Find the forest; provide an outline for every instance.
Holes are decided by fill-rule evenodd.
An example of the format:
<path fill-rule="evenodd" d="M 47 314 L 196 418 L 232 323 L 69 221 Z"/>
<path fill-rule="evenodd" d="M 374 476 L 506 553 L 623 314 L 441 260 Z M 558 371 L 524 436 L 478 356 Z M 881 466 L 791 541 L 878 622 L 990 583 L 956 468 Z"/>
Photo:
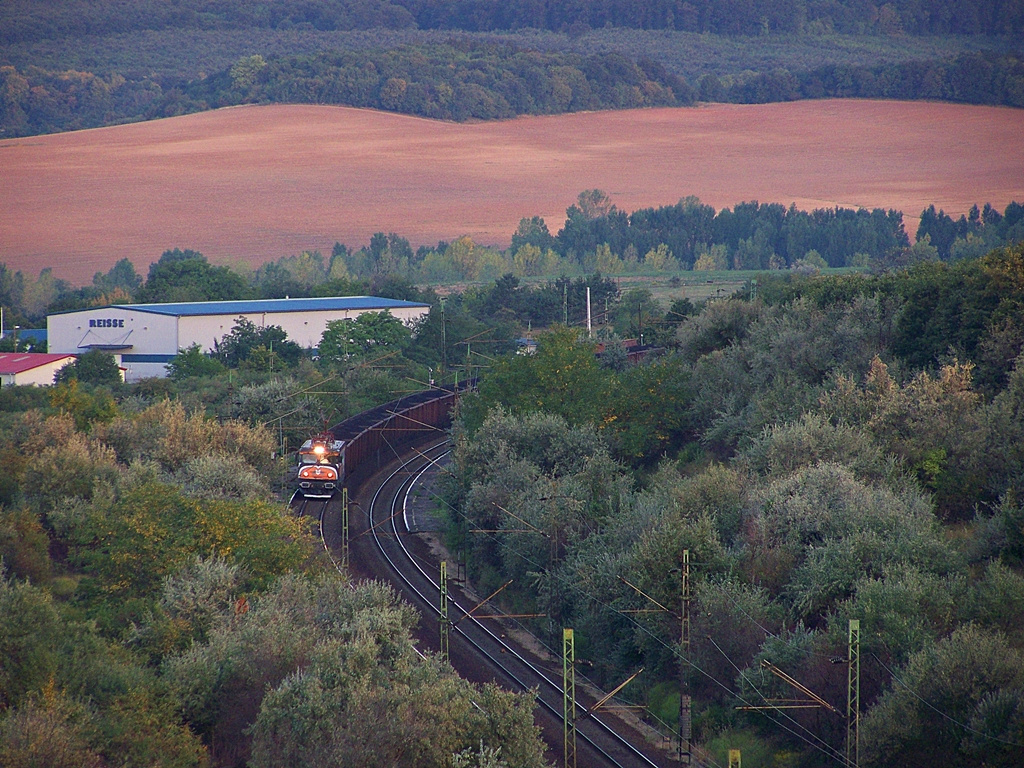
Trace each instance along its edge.
<path fill-rule="evenodd" d="M 580 0 L 568 4 L 544 0 L 446 0 L 395 0 L 296 2 L 289 0 L 271 0 L 256 5 L 232 0 L 179 0 L 173 3 L 143 0 L 127 6 L 110 1 L 70 0 L 57 5 L 33 0 L 10 0 L 5 6 L 0 42 L 169 28 L 210 29 L 303 27 L 320 30 L 387 28 L 454 29 L 473 31 L 512 29 L 564 30 L 575 27 L 598 28 L 608 25 L 642 29 L 667 29 L 728 35 L 751 35 L 770 32 L 802 32 L 819 27 L 847 34 L 972 35 L 1018 35 L 1024 31 L 1024 10 L 1014 0 L 958 0 L 896 0 L 882 4 L 857 0 L 801 0 L 784 4 L 768 0 Z"/>
<path fill-rule="evenodd" d="M 0 6 L 0 137 L 16 137 L 147 120 L 245 103 L 311 103 L 367 107 L 447 120 L 494 119 L 582 110 L 689 105 L 698 100 L 755 103 L 813 98 L 925 99 L 1024 107 L 1024 68 L 1020 44 L 1024 15 L 1017 3 L 995 1 L 952 7 L 947 3 L 677 3 L 598 2 L 573 4 L 456 2 L 446 3 L 133 3 L 129 12 L 112 2 L 54 4 L 19 0 Z"/>
<path fill-rule="evenodd" d="M 575 111 L 692 105 L 696 100 L 741 103 L 763 103 L 812 98 L 875 98 L 905 100 L 935 100 L 1024 107 L 1024 61 L 1016 53 L 968 52 L 947 60 L 851 66 L 830 64 L 799 72 L 777 67 L 766 71 L 745 70 L 728 75 L 705 74 L 691 82 L 647 56 L 636 59 L 615 51 L 590 55 L 532 50 L 501 44 L 442 44 L 281 56 L 245 55 L 224 69 L 188 82 L 162 82 L 149 76 L 102 75 L 86 71 L 52 71 L 33 65 L 20 69 L 0 65 L 0 136 L 15 137 L 82 129 L 171 116 L 243 104 L 294 103 L 363 107 L 454 121 L 506 119 L 520 115 L 558 114 Z"/>
<path fill-rule="evenodd" d="M 465 400 L 453 432 L 454 458 L 439 501 L 447 546 L 482 594 L 515 579 L 501 595 L 507 612 L 544 614 L 526 627 L 554 648 L 562 627 L 574 627 L 584 674 L 606 688 L 645 668 L 621 696 L 667 734 L 676 732 L 681 670 L 692 705 L 695 754 L 718 766 L 738 747 L 749 765 L 842 766 L 845 721 L 828 712 L 770 709 L 787 691 L 760 669 L 765 659 L 844 711 L 848 621 L 861 621 L 861 765 L 1015 766 L 1024 740 L 1024 510 L 1024 258 L 1017 203 L 1000 213 L 988 206 L 958 220 L 931 209 L 921 239 L 868 268 L 843 273 L 806 257 L 796 268 L 746 272 L 735 295 L 661 302 L 641 283 L 621 291 L 615 280 L 590 272 L 527 280 L 510 273 L 441 295 L 397 272 L 411 253 L 398 236 L 381 234 L 360 250 L 286 257 L 244 276 L 190 251 L 167 251 L 143 279 L 125 259 L 85 288 L 60 292 L 21 277 L 21 297 L 50 311 L 76 303 L 235 298 L 273 289 L 319 295 L 369 292 L 430 303 L 430 315 L 414 330 L 386 317 L 328 328 L 316 356 L 288 340 L 280 328 L 239 322 L 211 353 L 186 348 L 172 361 L 170 377 L 125 384 L 107 353 L 84 354 L 50 386 L 0 389 L 0 650 L 0 764 L 70 766 L 400 764 L 451 766 L 543 766 L 530 699 L 467 683 L 412 650 L 413 615 L 385 585 L 348 583 L 318 556 L 311 530 L 284 505 L 286 455 L 313 431 L 434 380 L 480 374 L 479 392 Z M 685 649 L 679 639 L 681 552 L 689 552 L 692 634 Z M 614 214 L 606 195 L 582 192 L 575 217 L 594 222 Z M 523 219 L 517 253 L 539 236 L 558 259 L 556 240 L 538 221 Z M 790 211 L 743 207 L 751 221 L 785 221 Z M 652 354 L 633 365 L 626 350 L 641 335 Z M 597 319 L 594 338 L 584 334 L 588 288 Z M 533 356 L 514 353 L 526 332 L 538 343 Z M 5 308 L 19 274 L 2 271 Z M 373 712 L 398 710 L 404 715 L 368 727 Z M 998 235 L 1016 241 L 970 252 Z M 713 230 L 720 211 L 701 218 Z"/>

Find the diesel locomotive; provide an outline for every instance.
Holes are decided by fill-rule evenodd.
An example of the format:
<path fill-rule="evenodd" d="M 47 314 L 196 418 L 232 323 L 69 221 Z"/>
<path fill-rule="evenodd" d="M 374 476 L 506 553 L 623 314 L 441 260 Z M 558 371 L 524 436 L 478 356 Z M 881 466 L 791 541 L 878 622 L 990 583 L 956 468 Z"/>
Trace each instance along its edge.
<path fill-rule="evenodd" d="M 296 492 L 303 497 L 329 498 L 344 485 L 354 488 L 398 454 L 398 448 L 434 434 L 443 433 L 451 423 L 453 409 L 460 395 L 475 386 L 476 378 L 458 383 L 419 391 L 356 415 L 307 440 L 297 453 Z"/>

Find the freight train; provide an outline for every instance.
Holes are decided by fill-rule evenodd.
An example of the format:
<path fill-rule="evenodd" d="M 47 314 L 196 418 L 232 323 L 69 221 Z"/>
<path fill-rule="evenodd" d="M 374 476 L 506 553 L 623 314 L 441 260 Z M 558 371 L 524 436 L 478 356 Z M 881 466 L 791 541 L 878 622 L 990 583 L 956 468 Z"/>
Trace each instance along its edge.
<path fill-rule="evenodd" d="M 399 448 L 444 431 L 451 423 L 453 407 L 461 394 L 475 387 L 476 378 L 459 383 L 423 390 L 358 414 L 307 440 L 299 450 L 296 471 L 296 491 L 299 496 L 329 498 L 344 485 L 353 489 L 370 476 L 380 467 L 399 455 Z"/>

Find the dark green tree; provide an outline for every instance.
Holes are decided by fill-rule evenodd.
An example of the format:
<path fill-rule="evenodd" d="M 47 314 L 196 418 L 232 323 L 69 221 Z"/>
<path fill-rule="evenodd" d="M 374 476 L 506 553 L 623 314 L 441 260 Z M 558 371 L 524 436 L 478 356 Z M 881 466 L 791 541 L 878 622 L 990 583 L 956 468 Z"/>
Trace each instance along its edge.
<path fill-rule="evenodd" d="M 558 415 L 574 426 L 598 422 L 608 400 L 608 388 L 611 382 L 611 373 L 601 367 L 594 353 L 594 344 L 580 340 L 576 331 L 562 327 L 539 337 L 537 351 L 534 355 L 508 356 L 496 360 L 489 373 L 481 382 L 478 396 L 467 408 L 467 423 L 474 427 L 479 426 L 490 409 L 500 405 L 519 417 L 534 411 Z"/>
<path fill-rule="evenodd" d="M 96 272 L 93 278 L 93 285 L 102 291 L 107 292 L 117 289 L 121 289 L 131 296 L 143 283 L 141 276 L 137 272 L 132 262 L 126 258 L 122 258 L 106 273 Z"/>
<path fill-rule="evenodd" d="M 115 386 L 121 384 L 123 380 L 120 369 L 113 355 L 101 350 L 91 350 L 78 356 L 75 361 L 61 368 L 54 376 L 55 383 L 60 384 L 75 380 L 85 383 L 100 385 Z"/>
<path fill-rule="evenodd" d="M 28 693 L 41 690 L 54 675 L 59 663 L 56 647 L 61 633 L 61 622 L 50 593 L 26 582 L 13 582 L 0 575 L 0 653 L 5 662 L 0 667 L 0 706 L 6 709 L 24 698 Z"/>
<path fill-rule="evenodd" d="M 213 376 L 223 372 L 225 368 L 224 364 L 201 350 L 200 346 L 196 343 L 179 352 L 168 364 L 170 378 L 179 381 L 187 378 L 201 376 Z"/>
<path fill-rule="evenodd" d="M 211 266 L 202 254 L 197 251 L 173 249 L 165 252 L 158 262 L 151 265 L 145 285 L 138 291 L 137 300 L 144 303 L 189 302 L 244 299 L 248 297 L 248 289 L 242 277 L 228 268 Z"/>
<path fill-rule="evenodd" d="M 348 319 L 329 321 L 321 339 L 319 351 L 322 360 L 337 362 L 374 356 L 378 356 L 400 351 L 407 345 L 411 336 L 411 331 L 398 319 L 386 311 L 380 312 L 366 312 L 353 319 Z"/>
<path fill-rule="evenodd" d="M 231 331 L 214 344 L 214 355 L 227 367 L 236 368 L 250 359 L 255 351 L 261 347 L 264 351 L 261 356 L 270 351 L 285 365 L 295 365 L 302 356 L 302 349 L 294 342 L 288 339 L 286 333 L 280 326 L 270 325 L 261 327 L 244 317 L 238 317 Z"/>
<path fill-rule="evenodd" d="M 863 720 L 862 734 L 865 764 L 888 766 L 913 764 L 940 766 L 1019 766 L 1021 739 L 1024 735 L 1024 713 L 1020 703 L 1024 694 L 1024 657 L 1002 634 L 985 631 L 973 625 L 968 625 L 912 657 L 904 669 L 897 673 L 898 680 Z"/>
<path fill-rule="evenodd" d="M 537 247 L 542 253 L 555 246 L 555 238 L 551 235 L 543 218 L 537 215 L 530 218 L 521 218 L 516 231 L 512 236 L 510 250 L 513 254 L 525 245 L 531 245 Z"/>

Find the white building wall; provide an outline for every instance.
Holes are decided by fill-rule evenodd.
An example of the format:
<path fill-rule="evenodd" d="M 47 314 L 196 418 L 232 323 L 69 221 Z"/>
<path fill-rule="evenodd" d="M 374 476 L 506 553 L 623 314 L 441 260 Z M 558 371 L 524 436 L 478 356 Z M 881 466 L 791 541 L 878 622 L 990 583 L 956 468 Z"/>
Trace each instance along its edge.
<path fill-rule="evenodd" d="M 178 321 L 177 317 L 119 307 L 107 307 L 48 316 L 48 351 L 55 353 L 81 354 L 95 348 L 105 349 L 114 355 L 116 362 L 123 368 L 126 381 L 135 381 L 146 377 L 167 375 L 166 362 L 178 352 Z"/>
<path fill-rule="evenodd" d="M 55 353 L 80 354 L 96 347 L 108 349 L 125 371 L 125 379 L 130 382 L 147 377 L 167 375 L 166 363 L 181 350 L 197 342 L 204 351 L 212 351 L 214 342 L 231 332 L 241 316 L 261 327 L 272 325 L 280 326 L 290 339 L 304 348 L 317 347 L 329 321 L 356 317 L 365 312 L 383 311 L 376 309 L 329 310 L 175 316 L 119 307 L 107 307 L 48 316 L 48 351 Z M 428 314 L 428 307 L 400 307 L 387 310 L 403 322 L 412 323 Z"/>
<path fill-rule="evenodd" d="M 169 316 L 118 307 L 108 307 L 48 316 L 48 351 L 54 353 L 81 354 L 93 348 L 106 347 L 116 355 L 120 351 L 136 354 L 176 354 L 178 341 L 177 318 Z"/>
<path fill-rule="evenodd" d="M 70 364 L 74 362 L 74 358 L 68 358 L 61 360 L 43 365 L 28 371 L 17 374 L 15 378 L 18 385 L 51 386 L 54 382 L 54 378 L 58 371 Z"/>
<path fill-rule="evenodd" d="M 9 374 L 0 375 L 0 386 L 49 386 L 53 384 L 56 373 L 65 366 L 74 362 L 75 358 L 70 356 L 65 358 L 46 363 L 27 370 Z"/>

